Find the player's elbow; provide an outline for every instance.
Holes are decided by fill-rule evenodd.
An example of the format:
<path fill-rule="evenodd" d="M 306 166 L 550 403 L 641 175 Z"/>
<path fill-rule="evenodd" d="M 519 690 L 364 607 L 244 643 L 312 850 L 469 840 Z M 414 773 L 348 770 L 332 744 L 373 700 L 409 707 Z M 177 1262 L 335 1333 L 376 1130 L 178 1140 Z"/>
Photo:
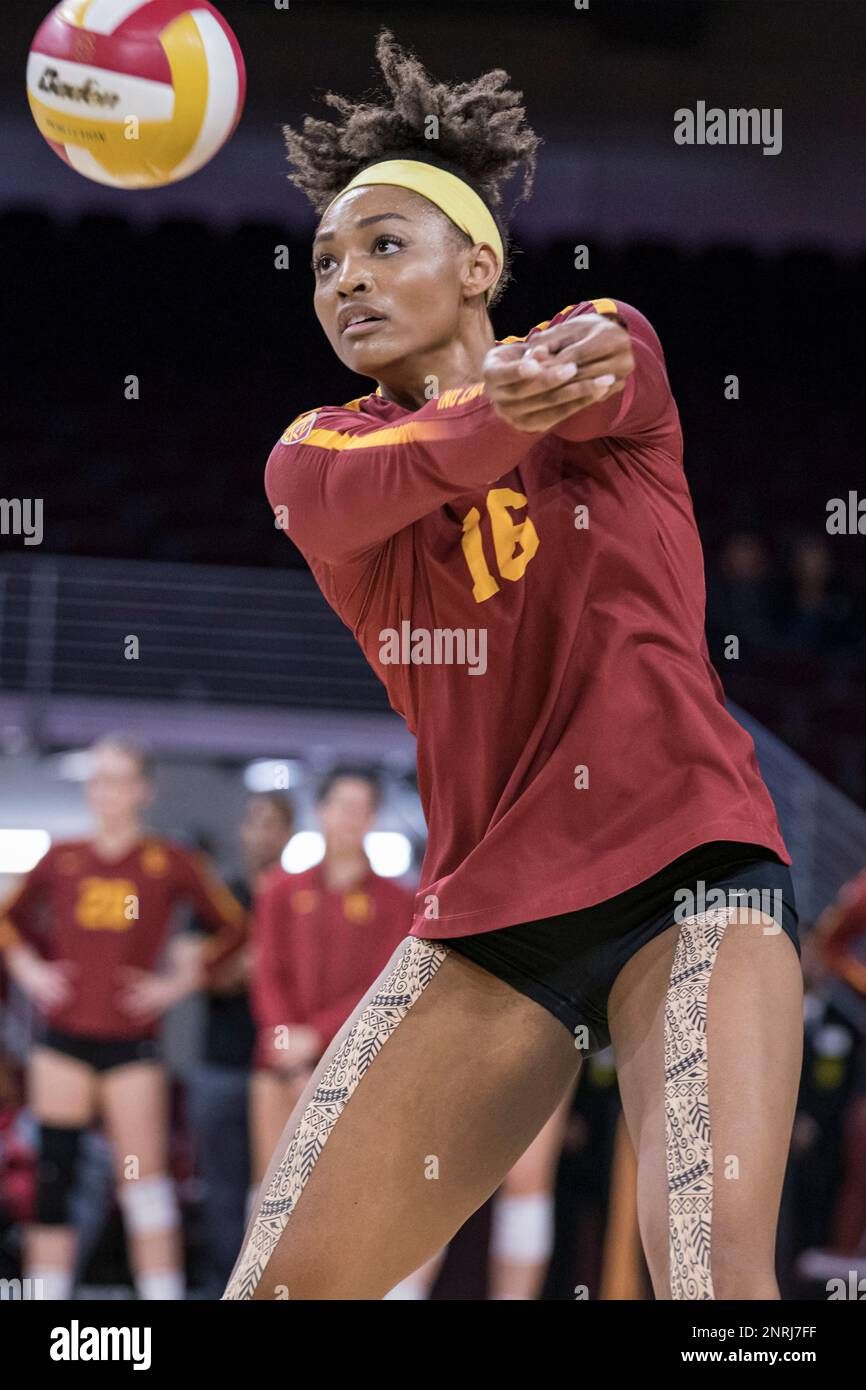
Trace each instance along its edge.
<path fill-rule="evenodd" d="M 352 557 L 358 548 L 353 539 L 351 526 L 344 526 L 315 487 L 315 479 L 305 476 L 297 452 L 277 446 L 270 458 L 265 473 L 265 489 L 274 517 L 274 525 L 282 530 L 303 554 L 329 564 L 338 564 Z"/>

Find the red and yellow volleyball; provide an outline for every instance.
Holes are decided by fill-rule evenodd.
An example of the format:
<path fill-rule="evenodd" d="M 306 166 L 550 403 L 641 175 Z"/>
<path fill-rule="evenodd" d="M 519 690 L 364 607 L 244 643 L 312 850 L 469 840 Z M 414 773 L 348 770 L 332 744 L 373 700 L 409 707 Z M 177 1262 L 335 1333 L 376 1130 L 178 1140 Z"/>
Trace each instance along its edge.
<path fill-rule="evenodd" d="M 28 100 L 37 128 L 55 152 L 77 172 L 96 182 L 126 189 L 150 189 L 180 181 L 205 166 L 231 137 L 241 116 L 246 92 L 246 76 L 242 53 L 233 31 L 208 0 L 61 0 L 41 25 L 30 48 L 27 71 Z"/>

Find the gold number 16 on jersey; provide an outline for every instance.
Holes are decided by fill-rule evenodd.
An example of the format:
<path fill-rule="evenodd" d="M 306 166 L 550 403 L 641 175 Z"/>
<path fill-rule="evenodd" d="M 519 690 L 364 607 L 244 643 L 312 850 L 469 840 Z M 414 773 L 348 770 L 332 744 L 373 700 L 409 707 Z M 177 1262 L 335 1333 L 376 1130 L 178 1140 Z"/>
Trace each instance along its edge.
<path fill-rule="evenodd" d="M 529 517 L 517 523 L 508 510 L 527 506 L 527 497 L 509 488 L 496 488 L 489 491 L 486 498 L 486 508 L 490 518 L 497 568 L 501 578 L 513 581 L 522 579 L 527 565 L 538 549 L 539 538 L 533 523 Z M 462 525 L 462 550 L 473 581 L 472 595 L 477 603 L 481 603 L 499 591 L 499 586 L 489 570 L 484 553 L 480 526 L 480 511 L 474 506 L 464 517 Z"/>

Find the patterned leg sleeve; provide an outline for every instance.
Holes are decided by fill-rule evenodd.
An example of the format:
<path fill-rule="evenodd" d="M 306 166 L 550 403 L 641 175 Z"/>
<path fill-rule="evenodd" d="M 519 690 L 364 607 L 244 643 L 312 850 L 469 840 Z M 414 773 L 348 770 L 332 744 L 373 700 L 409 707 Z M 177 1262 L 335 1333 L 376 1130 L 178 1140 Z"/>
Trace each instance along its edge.
<path fill-rule="evenodd" d="M 448 947 L 441 942 L 409 937 L 392 973 L 363 1010 L 333 1056 L 301 1118 L 263 1200 L 243 1250 L 223 1296 L 223 1300 L 250 1300 L 330 1133 L 365 1072 L 396 1027 L 423 992 L 448 954 Z"/>
<path fill-rule="evenodd" d="M 664 1035 L 665 1081 L 665 1136 L 668 1191 L 669 1242 L 669 1272 L 671 1297 L 676 1300 L 713 1300 L 714 1295 L 711 1271 L 711 1240 L 713 1197 L 713 1163 L 708 1086 L 707 1011 L 710 976 L 725 929 L 736 908 L 715 908 L 687 919 L 682 925 L 672 967 L 665 1008 Z"/>

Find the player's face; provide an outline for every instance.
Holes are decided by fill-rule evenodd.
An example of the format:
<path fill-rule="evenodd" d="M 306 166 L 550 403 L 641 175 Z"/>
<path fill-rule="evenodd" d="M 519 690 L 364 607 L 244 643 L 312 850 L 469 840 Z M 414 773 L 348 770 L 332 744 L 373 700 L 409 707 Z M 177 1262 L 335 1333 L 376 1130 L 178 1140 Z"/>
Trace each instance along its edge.
<path fill-rule="evenodd" d="M 91 771 L 86 788 L 87 803 L 97 820 L 103 824 L 135 822 L 152 798 L 152 788 L 148 779 L 142 775 L 136 759 L 120 748 L 106 746 L 93 750 Z"/>
<path fill-rule="evenodd" d="M 312 247 L 315 284 L 314 304 L 317 316 L 338 358 L 353 371 L 372 377 L 387 376 L 389 367 L 398 364 L 402 375 L 416 358 L 421 369 L 431 353 L 447 347 L 457 333 L 461 291 L 462 251 L 445 216 L 424 198 L 404 188 L 378 185 L 353 190 L 342 196 L 326 214 Z M 356 301 L 377 319 L 348 328 L 339 316 Z"/>
<path fill-rule="evenodd" d="M 362 849 L 364 838 L 371 828 L 375 820 L 376 808 L 372 789 L 364 779 L 345 777 L 336 782 L 325 799 L 318 807 L 319 820 L 328 846 L 331 850 L 346 853 Z"/>
<path fill-rule="evenodd" d="M 240 826 L 240 836 L 242 847 L 247 858 L 254 866 L 262 868 L 279 860 L 291 833 L 291 828 L 277 806 L 266 799 L 253 798 L 247 804 Z"/>

